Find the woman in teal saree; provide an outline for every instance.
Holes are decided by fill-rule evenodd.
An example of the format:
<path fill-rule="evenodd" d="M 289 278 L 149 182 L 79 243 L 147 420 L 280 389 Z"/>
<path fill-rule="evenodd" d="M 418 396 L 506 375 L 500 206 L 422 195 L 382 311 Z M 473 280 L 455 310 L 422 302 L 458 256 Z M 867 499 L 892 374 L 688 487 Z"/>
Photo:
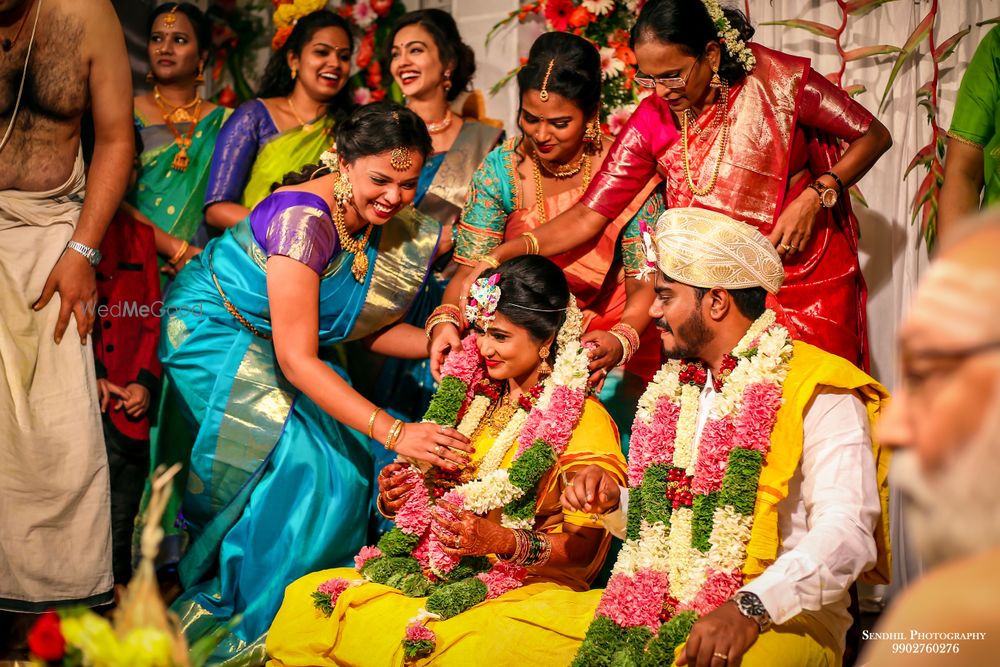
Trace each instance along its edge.
<path fill-rule="evenodd" d="M 457 432 L 394 420 L 350 388 L 342 370 L 319 356 L 319 347 L 365 339 L 379 353 L 415 357 L 426 355 L 426 342 L 417 328 L 398 322 L 425 279 L 438 242 L 438 224 L 408 208 L 431 140 L 416 115 L 390 102 L 361 107 L 342 124 L 337 171 L 319 177 L 328 167 L 305 169 L 299 186 L 278 189 L 242 221 L 214 240 L 181 272 L 166 302 L 160 355 L 176 399 L 196 435 L 182 512 L 191 541 L 179 569 L 185 591 L 173 606 L 190 641 L 217 630 L 224 636 L 210 664 L 253 665 L 264 659 L 264 636 L 280 604 L 285 585 L 312 570 L 348 564 L 365 541 L 373 461 L 364 432 L 403 455 L 446 467 L 462 462 L 470 446 Z"/>
<path fill-rule="evenodd" d="M 318 161 L 320 155 L 333 145 L 335 124 L 349 113 L 351 105 L 347 87 L 353 49 L 350 25 L 345 19 L 327 10 L 320 10 L 300 18 L 284 43 L 270 56 L 257 98 L 247 101 L 234 111 L 219 136 L 203 204 L 207 223 L 219 229 L 225 229 L 244 219 L 251 209 L 270 193 L 273 185 L 280 182 L 286 174 Z"/>
<path fill-rule="evenodd" d="M 137 219 L 153 223 L 158 254 L 170 274 L 196 254 L 205 241 L 195 243 L 195 235 L 201 225 L 203 205 L 209 170 L 217 136 L 230 111 L 202 99 L 198 89 L 204 82 L 202 74 L 207 60 L 210 41 L 210 24 L 202 12 L 192 4 L 168 2 L 157 6 L 150 16 L 147 47 L 153 90 L 134 98 L 134 122 L 139 130 L 143 146 L 137 183 L 127 196 L 127 203 L 141 214 Z"/>

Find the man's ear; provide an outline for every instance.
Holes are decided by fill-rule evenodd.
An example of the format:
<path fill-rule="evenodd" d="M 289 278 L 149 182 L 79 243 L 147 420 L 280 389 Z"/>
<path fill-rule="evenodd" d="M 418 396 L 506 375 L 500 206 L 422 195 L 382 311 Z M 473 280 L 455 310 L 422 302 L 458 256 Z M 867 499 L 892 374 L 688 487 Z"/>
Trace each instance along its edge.
<path fill-rule="evenodd" d="M 731 294 L 726 289 L 719 287 L 713 287 L 703 299 L 707 304 L 709 318 L 716 322 L 724 320 L 727 317 L 734 305 Z"/>

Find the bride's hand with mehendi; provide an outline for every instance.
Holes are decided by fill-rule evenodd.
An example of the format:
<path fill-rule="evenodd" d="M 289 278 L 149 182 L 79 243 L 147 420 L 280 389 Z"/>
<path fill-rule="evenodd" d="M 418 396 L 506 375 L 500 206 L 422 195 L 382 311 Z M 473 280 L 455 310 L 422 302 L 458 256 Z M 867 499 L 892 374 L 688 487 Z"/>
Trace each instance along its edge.
<path fill-rule="evenodd" d="M 421 423 L 407 423 L 394 448 L 395 452 L 403 456 L 435 465 L 451 471 L 456 471 L 468 463 L 469 456 L 474 450 L 469 440 L 455 429 L 428 422 Z"/>
<path fill-rule="evenodd" d="M 409 492 L 417 481 L 417 477 L 409 472 L 409 467 L 401 463 L 393 463 L 384 467 L 378 476 L 379 494 L 380 506 L 386 513 L 395 515 L 403 505 Z"/>
<path fill-rule="evenodd" d="M 442 322 L 434 327 L 431 333 L 431 339 L 429 349 L 430 368 L 433 378 L 440 383 L 441 377 L 441 368 L 449 352 L 461 348 L 461 342 L 460 333 L 457 327 L 449 322 Z"/>
<path fill-rule="evenodd" d="M 478 516 L 467 510 L 460 510 L 454 505 L 438 499 L 432 512 L 431 529 L 441 542 L 442 550 L 450 556 L 457 558 L 465 556 L 482 556 L 493 554 L 508 556 L 512 554 L 515 547 L 514 536 L 512 531 L 484 518 Z"/>

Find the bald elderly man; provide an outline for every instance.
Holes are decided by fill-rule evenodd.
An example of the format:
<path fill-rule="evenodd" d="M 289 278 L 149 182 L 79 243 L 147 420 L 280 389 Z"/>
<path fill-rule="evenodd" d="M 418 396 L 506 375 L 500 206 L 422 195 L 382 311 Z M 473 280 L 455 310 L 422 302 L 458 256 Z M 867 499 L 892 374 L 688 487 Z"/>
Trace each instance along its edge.
<path fill-rule="evenodd" d="M 658 220 L 653 239 L 656 299 L 651 308 L 668 359 L 640 401 L 630 444 L 628 490 L 593 465 L 572 479 L 563 495 L 563 507 L 601 514 L 612 533 L 628 536 L 575 665 L 613 663 L 607 653 L 641 651 L 658 664 L 677 664 L 697 667 L 841 665 L 848 626 L 849 586 L 865 572 L 873 583 L 888 581 L 887 457 L 870 439 L 870 428 L 887 394 L 877 382 L 842 358 L 795 340 L 764 305 L 767 293 L 776 294 L 785 275 L 775 248 L 754 228 L 707 209 L 671 209 Z"/>
<path fill-rule="evenodd" d="M 862 664 L 919 666 L 1000 665 L 1000 262 L 996 259 L 1000 241 L 1000 218 L 995 214 L 956 229 L 920 285 L 900 335 L 902 382 L 879 428 L 883 443 L 897 449 L 892 478 L 904 497 L 903 513 L 927 572 L 892 605 L 868 640 Z"/>

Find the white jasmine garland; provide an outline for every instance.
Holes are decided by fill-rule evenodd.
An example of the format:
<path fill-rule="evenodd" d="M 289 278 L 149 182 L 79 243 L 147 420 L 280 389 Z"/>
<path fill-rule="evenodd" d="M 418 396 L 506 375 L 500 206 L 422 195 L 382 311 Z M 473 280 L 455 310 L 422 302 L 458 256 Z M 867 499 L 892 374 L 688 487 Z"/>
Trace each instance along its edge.
<path fill-rule="evenodd" d="M 531 530 L 534 528 L 534 517 L 521 519 L 514 519 L 505 514 L 503 514 L 501 518 L 501 525 L 506 528 L 510 529 Z"/>
<path fill-rule="evenodd" d="M 707 578 L 708 558 L 692 546 L 692 534 L 693 512 L 689 507 L 678 507 L 671 513 L 671 526 L 668 539 L 669 549 L 669 560 L 668 575 L 672 594 L 680 603 L 691 603 Z"/>
<path fill-rule="evenodd" d="M 643 521 L 640 528 L 640 535 L 638 540 L 627 540 L 621 550 L 612 572 L 633 575 L 641 569 L 652 569 L 656 571 L 667 571 L 669 564 L 669 527 L 660 521 L 650 523 Z"/>
<path fill-rule="evenodd" d="M 722 39 L 726 49 L 743 67 L 746 72 L 752 71 L 756 63 L 753 53 L 741 38 L 739 32 L 733 28 L 717 0 L 702 0 L 715 26 L 718 37 Z"/>
<path fill-rule="evenodd" d="M 688 475 L 692 475 L 696 459 L 694 449 L 694 442 L 697 423 L 700 389 L 697 385 L 686 384 L 681 386 L 680 392 L 681 396 L 680 413 L 678 417 L 674 447 L 673 464 L 674 466 L 686 469 Z"/>
<path fill-rule="evenodd" d="M 477 394 L 467 409 L 460 423 L 456 428 L 465 438 L 470 438 L 475 431 L 488 410 L 491 404 L 489 397 Z"/>
<path fill-rule="evenodd" d="M 728 572 L 743 566 L 746 556 L 745 546 L 750 539 L 752 523 L 752 516 L 743 516 L 736 511 L 729 505 L 715 508 L 713 519 L 713 527 L 709 540 L 711 546 L 708 553 L 708 559 L 710 566 L 717 570 Z"/>
<path fill-rule="evenodd" d="M 497 507 L 501 507 L 523 495 L 523 491 L 510 482 L 508 471 L 501 469 L 457 487 L 456 491 L 462 495 L 464 507 L 476 514 L 486 514 Z"/>

